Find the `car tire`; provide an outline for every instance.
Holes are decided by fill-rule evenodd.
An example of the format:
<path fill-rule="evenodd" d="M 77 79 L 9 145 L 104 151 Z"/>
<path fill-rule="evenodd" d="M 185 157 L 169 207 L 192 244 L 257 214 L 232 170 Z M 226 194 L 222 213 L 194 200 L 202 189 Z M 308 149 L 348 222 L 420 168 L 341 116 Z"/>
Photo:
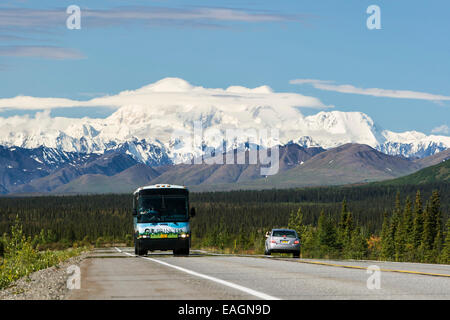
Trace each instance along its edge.
<path fill-rule="evenodd" d="M 300 258 L 300 251 L 296 252 L 293 253 L 293 258 Z"/>

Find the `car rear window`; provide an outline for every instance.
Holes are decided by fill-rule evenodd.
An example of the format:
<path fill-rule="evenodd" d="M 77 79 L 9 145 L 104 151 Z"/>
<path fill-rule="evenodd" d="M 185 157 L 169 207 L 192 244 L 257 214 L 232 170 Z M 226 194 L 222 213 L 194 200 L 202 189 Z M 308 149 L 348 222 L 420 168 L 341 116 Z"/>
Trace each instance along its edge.
<path fill-rule="evenodd" d="M 276 237 L 282 237 L 286 236 L 287 237 L 294 238 L 296 237 L 296 233 L 293 231 L 286 230 L 288 231 L 280 230 L 275 230 L 277 231 L 273 231 L 273 236 Z"/>

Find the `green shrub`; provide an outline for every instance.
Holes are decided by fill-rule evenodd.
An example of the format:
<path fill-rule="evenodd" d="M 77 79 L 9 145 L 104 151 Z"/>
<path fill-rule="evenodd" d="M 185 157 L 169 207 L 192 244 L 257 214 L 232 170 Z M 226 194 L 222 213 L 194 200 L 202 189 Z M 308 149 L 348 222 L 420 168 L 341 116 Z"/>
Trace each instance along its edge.
<path fill-rule="evenodd" d="M 39 251 L 33 247 L 33 242 L 31 237 L 27 237 L 23 234 L 22 227 L 17 218 L 16 223 L 11 229 L 11 235 L 3 238 L 6 240 L 4 251 L 4 258 L 2 263 L 0 266 L 0 288 L 6 287 L 12 282 L 35 271 L 55 265 L 73 256 L 80 254 L 86 248 L 81 248 L 58 251 L 44 250 L 46 251 Z"/>
<path fill-rule="evenodd" d="M 102 237 L 98 237 L 100 238 L 97 238 L 95 246 L 97 247 L 101 247 L 104 246 L 105 242 L 105 241 Z"/>
<path fill-rule="evenodd" d="M 132 235 L 131 234 L 127 234 L 125 237 L 125 241 L 127 246 L 131 247 L 134 246 L 134 240 Z"/>

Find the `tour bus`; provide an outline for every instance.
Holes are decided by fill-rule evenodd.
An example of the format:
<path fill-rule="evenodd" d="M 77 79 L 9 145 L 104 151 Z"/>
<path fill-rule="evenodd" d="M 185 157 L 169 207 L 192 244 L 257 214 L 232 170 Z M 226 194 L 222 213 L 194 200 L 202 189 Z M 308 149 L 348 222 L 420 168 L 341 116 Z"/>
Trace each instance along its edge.
<path fill-rule="evenodd" d="M 138 188 L 133 194 L 133 214 L 135 255 L 145 255 L 148 251 L 161 250 L 173 250 L 173 255 L 188 255 L 190 250 L 191 234 L 189 219 L 195 216 L 195 208 L 189 209 L 189 190 L 184 186 L 165 184 L 157 184 Z"/>

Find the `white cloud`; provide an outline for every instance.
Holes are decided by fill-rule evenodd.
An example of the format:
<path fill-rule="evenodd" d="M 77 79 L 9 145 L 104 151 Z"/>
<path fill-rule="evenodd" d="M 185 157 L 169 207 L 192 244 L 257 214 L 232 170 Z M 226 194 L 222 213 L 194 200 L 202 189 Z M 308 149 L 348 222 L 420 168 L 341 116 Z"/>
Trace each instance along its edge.
<path fill-rule="evenodd" d="M 0 56 L 26 57 L 35 57 L 40 58 L 61 60 L 74 59 L 82 59 L 86 57 L 77 50 L 73 49 L 60 47 L 50 46 L 0 46 Z"/>
<path fill-rule="evenodd" d="M 295 21 L 299 22 L 305 20 L 305 16 L 297 14 L 290 14 L 267 11 L 258 11 L 240 8 L 206 7 L 181 7 L 147 6 L 122 6 L 104 9 L 92 9 L 81 6 L 81 12 L 84 25 L 91 27 L 110 25 L 119 25 L 141 23 L 145 25 L 155 24 L 180 23 L 184 25 L 205 27 L 214 23 L 233 22 L 258 23 Z M 12 28 L 48 30 L 48 28 L 60 27 L 65 27 L 65 21 L 68 16 L 64 8 L 50 9 L 15 8 L 3 8 L 0 11 L 0 28 Z"/>
<path fill-rule="evenodd" d="M 187 6 L 178 7 L 159 5 L 142 5 L 138 6 L 119 6 L 100 9 L 94 9 L 81 6 L 82 28 L 101 28 L 113 26 L 133 26 L 138 25 L 143 28 L 158 26 L 205 28 L 211 29 L 237 27 L 244 24 L 267 23 L 283 23 L 290 22 L 303 23 L 309 18 L 305 14 L 283 13 L 266 10 L 253 10 L 246 8 L 238 8 Z M 66 22 L 68 15 L 65 7 L 59 7 L 48 9 L 5 7 L 0 4 L 0 40 L 4 42 L 18 41 L 27 43 L 31 40 L 35 41 L 43 41 L 42 37 L 35 39 L 23 35 L 43 35 L 60 38 L 66 28 Z M 80 59 L 84 58 L 83 54 L 73 49 L 65 48 L 38 46 L 9 46 L 0 48 L 0 56 L 36 57 L 50 59 Z M 21 36 L 15 34 L 20 32 Z"/>
<path fill-rule="evenodd" d="M 450 134 L 450 127 L 446 125 L 443 125 L 433 128 L 431 132 L 434 133 L 446 134 Z"/>
<path fill-rule="evenodd" d="M 290 84 L 311 84 L 314 88 L 322 90 L 329 91 L 344 93 L 366 95 L 378 97 L 384 97 L 404 99 L 415 99 L 419 100 L 440 101 L 450 101 L 450 96 L 438 95 L 429 93 L 406 90 L 395 90 L 375 88 L 359 88 L 352 85 L 339 85 L 333 84 L 333 81 L 327 81 L 312 79 L 295 79 L 290 81 Z"/>
<path fill-rule="evenodd" d="M 294 93 L 273 92 L 271 88 L 267 86 L 258 87 L 253 89 L 239 86 L 232 86 L 226 89 L 216 88 L 206 88 L 199 86 L 194 86 L 182 79 L 176 78 L 166 78 L 136 90 L 123 91 L 116 95 L 99 97 L 86 101 L 49 97 L 45 98 L 26 96 L 0 99 L 0 109 L 40 110 L 58 108 L 81 107 L 104 107 L 119 108 L 124 106 L 165 107 L 183 106 L 202 107 L 214 107 L 224 110 L 228 109 L 237 110 L 243 106 L 272 106 L 278 108 L 307 107 L 320 109 L 330 107 L 325 105 L 317 98 Z"/>

